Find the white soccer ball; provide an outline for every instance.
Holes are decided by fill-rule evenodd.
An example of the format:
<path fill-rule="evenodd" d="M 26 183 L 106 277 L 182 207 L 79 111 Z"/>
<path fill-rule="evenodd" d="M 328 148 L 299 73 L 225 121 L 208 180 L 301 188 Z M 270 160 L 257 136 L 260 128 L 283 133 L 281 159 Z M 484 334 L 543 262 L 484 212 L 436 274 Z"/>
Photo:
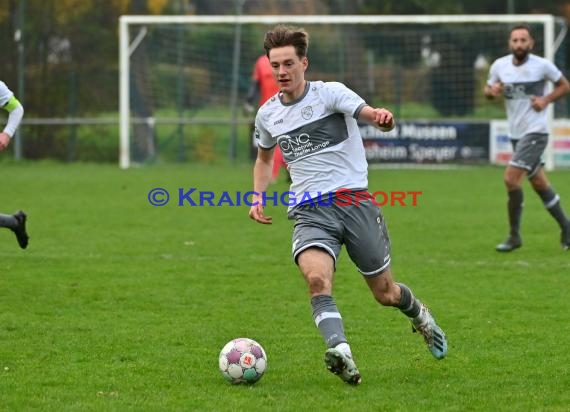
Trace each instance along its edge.
<path fill-rule="evenodd" d="M 221 351 L 219 357 L 219 368 L 225 379 L 234 384 L 247 383 L 251 384 L 257 382 L 263 375 L 267 366 L 267 356 L 262 346 L 254 340 L 247 338 L 236 338 L 226 344 Z"/>

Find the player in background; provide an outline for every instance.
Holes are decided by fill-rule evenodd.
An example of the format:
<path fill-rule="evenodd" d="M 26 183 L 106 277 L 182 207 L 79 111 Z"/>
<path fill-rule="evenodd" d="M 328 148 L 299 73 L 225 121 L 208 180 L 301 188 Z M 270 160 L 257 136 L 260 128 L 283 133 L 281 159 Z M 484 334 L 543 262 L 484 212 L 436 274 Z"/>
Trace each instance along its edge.
<path fill-rule="evenodd" d="M 274 78 L 271 66 L 268 57 L 264 54 L 256 60 L 252 74 L 252 79 L 250 87 L 244 106 L 244 110 L 246 114 L 252 116 L 255 110 L 254 105 L 256 98 L 259 97 L 258 102 L 258 107 L 260 107 L 268 100 L 279 92 L 279 86 Z M 276 148 L 273 159 L 272 182 L 277 182 L 281 168 L 285 169 L 287 173 L 287 181 L 290 182 L 290 178 L 287 167 L 280 149 Z"/>
<path fill-rule="evenodd" d="M 446 337 L 426 307 L 413 294 L 410 288 L 393 280 L 391 271 L 390 242 L 385 221 L 380 208 L 365 196 L 357 198 L 356 193 L 368 193 L 367 164 L 362 138 L 356 120 L 365 122 L 387 131 L 396 125 L 391 112 L 385 109 L 369 107 L 361 97 L 340 82 L 305 81 L 305 72 L 308 66 L 308 34 L 303 30 L 280 25 L 266 33 L 264 45 L 281 92 L 262 106 L 256 116 L 256 135 L 259 139 L 258 152 L 253 174 L 254 190 L 259 196 L 253 196 L 249 216 L 258 223 L 271 224 L 272 218 L 264 214 L 263 195 L 271 180 L 272 158 L 276 146 L 280 146 L 292 177 L 291 192 L 309 194 L 312 199 L 318 199 L 320 193 L 334 197 L 337 189 L 344 188 L 352 191 L 350 205 L 341 206 L 338 201 L 322 206 L 315 201 L 289 207 L 288 218 L 295 220 L 292 243 L 292 256 L 307 283 L 314 321 L 326 344 L 325 363 L 328 369 L 349 384 L 358 385 L 361 380 L 344 329 L 342 317 L 332 295 L 336 261 L 343 245 L 379 304 L 398 308 L 411 321 L 413 329 L 422 334 L 433 356 L 438 359 L 445 358 L 447 351 Z"/>
<path fill-rule="evenodd" d="M 559 196 L 551 186 L 546 176 L 541 158 L 548 142 L 547 105 L 567 94 L 570 90 L 569 82 L 561 72 L 552 62 L 531 53 L 534 43 L 529 26 L 519 25 L 512 28 L 509 38 L 509 47 L 512 53 L 495 60 L 491 66 L 484 94 L 487 98 L 492 99 L 503 93 L 509 123 L 510 135 L 514 153 L 504 173 L 504 177 L 508 198 L 508 214 L 510 229 L 509 235 L 505 241 L 496 246 L 498 252 L 510 252 L 522 246 L 522 239 L 520 233 L 520 225 L 523 207 L 523 197 L 522 182 L 526 176 L 532 187 L 541 199 L 545 207 L 559 225 L 561 231 L 560 242 L 563 249 L 567 251 L 570 247 L 570 223 L 563 210 Z M 555 86 L 550 93 L 545 94 L 547 82 L 552 82 Z"/>
<path fill-rule="evenodd" d="M 0 134 L 0 152 L 8 147 L 9 143 L 20 123 L 23 116 L 24 111 L 23 107 L 11 91 L 7 87 L 4 82 L 0 81 L 0 108 L 8 112 L 8 118 L 6 126 Z M 15 233 L 19 246 L 24 249 L 28 246 L 28 236 L 26 230 L 26 213 L 19 211 L 12 215 L 0 214 L 0 227 L 8 228 Z"/>

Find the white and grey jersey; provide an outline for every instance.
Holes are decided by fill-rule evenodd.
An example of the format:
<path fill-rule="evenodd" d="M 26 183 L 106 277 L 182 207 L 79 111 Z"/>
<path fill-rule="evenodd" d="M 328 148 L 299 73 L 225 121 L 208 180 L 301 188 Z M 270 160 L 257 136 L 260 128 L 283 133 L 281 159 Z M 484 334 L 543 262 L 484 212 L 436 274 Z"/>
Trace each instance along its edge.
<path fill-rule="evenodd" d="M 278 144 L 287 163 L 292 182 L 291 191 L 299 198 L 308 194 L 313 200 L 320 194 L 332 192 L 340 188 L 356 189 L 367 188 L 367 163 L 361 135 L 356 120 L 361 110 L 366 104 L 361 97 L 341 83 L 316 81 L 307 83 L 304 94 L 294 102 L 284 103 L 279 93 L 267 101 L 258 111 L 255 123 L 255 135 L 261 148 L 269 149 Z"/>
<path fill-rule="evenodd" d="M 546 88 L 547 81 L 556 82 L 561 79 L 562 73 L 553 63 L 546 59 L 529 53 L 527 60 L 519 66 L 513 65 L 513 55 L 509 54 L 496 60 L 491 66 L 487 82 L 489 86 L 497 82 L 503 83 L 503 91 L 509 124 L 511 139 L 518 139 L 530 133 L 548 133 L 547 113 L 545 109 L 537 113 L 531 106 L 531 96 L 544 96 Z"/>
<path fill-rule="evenodd" d="M 0 81 L 0 108 L 4 107 L 8 102 L 14 95 L 12 91 L 8 88 L 4 82 Z"/>

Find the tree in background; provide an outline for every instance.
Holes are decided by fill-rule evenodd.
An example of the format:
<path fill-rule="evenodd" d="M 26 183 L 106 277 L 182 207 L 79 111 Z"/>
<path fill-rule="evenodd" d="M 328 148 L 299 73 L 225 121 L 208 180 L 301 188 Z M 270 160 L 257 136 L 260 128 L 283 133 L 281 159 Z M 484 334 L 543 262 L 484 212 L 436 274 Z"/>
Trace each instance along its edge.
<path fill-rule="evenodd" d="M 25 59 L 25 81 L 27 85 L 24 97 L 28 115 L 36 117 L 62 117 L 70 112 L 70 94 L 76 94 L 76 112 L 78 116 L 104 111 L 113 112 L 117 110 L 118 33 L 117 28 L 119 16 L 123 14 L 175 14 L 183 11 L 198 14 L 235 14 L 236 0 L 109 0 L 103 8 L 98 0 L 55 0 L 33 1 L 28 0 L 26 4 L 25 25 L 26 54 Z M 481 0 L 477 2 L 462 0 L 309 0 L 301 2 L 292 0 L 245 0 L 243 13 L 254 14 L 404 14 L 464 13 L 506 13 L 506 4 L 493 0 Z M 0 8 L 0 47 L 7 57 L 3 62 L 3 77 L 12 84 L 16 84 L 16 46 L 14 40 L 15 21 L 19 0 L 6 0 L 8 6 Z M 516 0 L 516 12 L 521 13 L 535 12 L 570 13 L 570 7 L 558 0 L 545 0 L 540 3 L 540 10 L 533 6 L 537 2 Z"/>
<path fill-rule="evenodd" d="M 25 1 L 24 35 L 25 53 L 24 77 L 25 91 L 21 97 L 26 104 L 26 118 L 58 118 L 67 117 L 116 116 L 118 109 L 118 20 L 122 14 L 235 14 L 237 0 L 96 0 L 4 0 L 0 9 L 0 48 L 3 52 L 2 78 L 11 84 L 18 84 L 18 55 L 14 36 L 18 8 Z M 247 14 L 291 14 L 296 15 L 325 14 L 486 14 L 507 13 L 507 3 L 493 0 L 361 0 L 244 0 L 243 12 Z M 35 127 L 26 132 L 26 139 L 36 137 L 37 141 L 25 145 L 26 157 L 34 157 L 47 146 L 56 151 L 60 150 L 56 136 L 67 129 L 52 126 L 48 128 Z M 516 13 L 548 13 L 570 17 L 570 6 L 563 0 L 544 0 L 539 3 L 529 0 L 512 0 Z M 142 99 L 140 109 L 142 116 L 152 114 L 152 101 Z M 135 57 L 134 64 L 144 65 L 144 56 L 139 63 Z M 145 94 L 141 86 L 137 89 L 141 96 Z M 344 79 L 350 84 L 354 79 Z"/>

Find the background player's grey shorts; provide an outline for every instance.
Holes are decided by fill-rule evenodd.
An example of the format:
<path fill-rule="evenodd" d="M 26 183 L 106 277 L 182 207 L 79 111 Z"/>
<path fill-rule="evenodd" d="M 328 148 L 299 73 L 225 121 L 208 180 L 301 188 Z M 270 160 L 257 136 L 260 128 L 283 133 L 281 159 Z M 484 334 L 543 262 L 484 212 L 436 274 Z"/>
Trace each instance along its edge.
<path fill-rule="evenodd" d="M 292 251 L 295 262 L 302 251 L 312 247 L 318 247 L 328 252 L 336 262 L 343 244 L 344 244 L 351 259 L 364 276 L 377 276 L 390 267 L 390 253 L 391 249 L 389 237 L 384 218 L 379 207 L 373 204 L 371 200 L 360 200 L 359 205 L 352 204 L 343 206 L 334 201 L 329 205 L 304 205 L 293 208 L 288 217 L 295 220 Z"/>
<path fill-rule="evenodd" d="M 533 133 L 524 136 L 520 139 L 517 140 L 511 139 L 514 153 L 512 158 L 509 163 L 512 166 L 525 169 L 528 171 L 528 178 L 532 178 L 544 164 L 542 160 L 542 155 L 547 145 L 549 135 Z"/>

